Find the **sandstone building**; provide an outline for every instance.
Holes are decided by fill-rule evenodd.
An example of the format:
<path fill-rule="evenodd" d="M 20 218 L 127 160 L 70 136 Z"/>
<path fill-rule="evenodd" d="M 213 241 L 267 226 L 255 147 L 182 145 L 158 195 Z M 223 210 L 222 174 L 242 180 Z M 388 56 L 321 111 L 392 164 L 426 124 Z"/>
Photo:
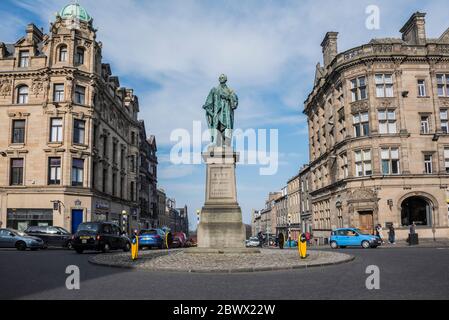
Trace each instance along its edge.
<path fill-rule="evenodd" d="M 300 204 L 300 187 L 301 187 L 299 174 L 298 173 L 287 182 L 287 209 L 289 225 L 290 237 L 293 240 L 298 240 L 301 232 L 301 227 Z"/>
<path fill-rule="evenodd" d="M 338 54 L 336 32 L 328 32 L 322 43 L 324 66 L 317 65 L 314 88 L 305 102 L 304 112 L 308 118 L 310 163 L 308 168 L 311 203 L 311 221 L 315 237 L 328 237 L 330 229 L 340 227 L 357 227 L 371 233 L 377 223 L 385 227 L 393 223 L 398 238 L 406 238 L 409 224 L 415 222 L 420 237 L 449 237 L 448 216 L 449 155 L 448 115 L 449 111 L 449 29 L 438 38 L 427 38 L 425 30 L 425 14 L 417 12 L 407 22 L 401 30 L 402 38 L 373 39 L 368 43 Z"/>
<path fill-rule="evenodd" d="M 139 193 L 143 179 L 139 179 L 140 155 L 139 133 L 142 127 L 138 120 L 139 102 L 132 89 L 121 87 L 118 77 L 113 76 L 109 64 L 102 63 L 102 43 L 97 41 L 92 19 L 84 8 L 75 3 L 63 8 L 51 25 L 49 33 L 45 34 L 33 24 L 27 26 L 26 35 L 13 44 L 0 43 L 0 161 L 0 219 L 5 226 L 23 230 L 29 225 L 58 225 L 73 232 L 81 221 L 107 220 L 120 222 L 124 228 L 135 227 L 149 222 L 153 208 L 145 208 L 140 222 Z M 150 161 L 154 167 L 155 154 L 150 152 Z M 146 198 L 155 203 L 155 192 Z"/>

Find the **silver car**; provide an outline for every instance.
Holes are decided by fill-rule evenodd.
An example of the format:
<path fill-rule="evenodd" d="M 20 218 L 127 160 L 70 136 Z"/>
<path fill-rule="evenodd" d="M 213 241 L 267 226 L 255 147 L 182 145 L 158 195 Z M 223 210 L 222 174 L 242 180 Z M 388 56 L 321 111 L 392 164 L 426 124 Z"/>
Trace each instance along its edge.
<path fill-rule="evenodd" d="M 35 250 L 42 249 L 44 246 L 44 242 L 40 238 L 29 236 L 22 232 L 12 229 L 0 229 L 0 248 L 15 248 L 18 250 L 23 251 L 28 248 L 34 251 Z"/>
<path fill-rule="evenodd" d="M 259 239 L 256 237 L 250 237 L 252 238 L 248 238 L 250 239 L 246 241 L 246 247 L 258 247 L 260 244 Z"/>

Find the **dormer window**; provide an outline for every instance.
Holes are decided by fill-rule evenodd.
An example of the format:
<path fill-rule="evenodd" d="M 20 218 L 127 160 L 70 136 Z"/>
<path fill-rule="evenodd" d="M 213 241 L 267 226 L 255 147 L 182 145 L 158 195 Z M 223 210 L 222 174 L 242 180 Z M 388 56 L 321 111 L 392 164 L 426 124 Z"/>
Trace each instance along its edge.
<path fill-rule="evenodd" d="M 59 62 L 66 62 L 67 60 L 68 55 L 68 51 L 67 46 L 64 45 L 60 47 L 59 52 Z"/>
<path fill-rule="evenodd" d="M 19 54 L 19 67 L 21 68 L 25 68 L 29 67 L 29 51 L 20 51 Z"/>
<path fill-rule="evenodd" d="M 75 56 L 75 63 L 78 65 L 83 65 L 84 63 L 84 56 L 85 50 L 82 48 L 77 48 Z"/>

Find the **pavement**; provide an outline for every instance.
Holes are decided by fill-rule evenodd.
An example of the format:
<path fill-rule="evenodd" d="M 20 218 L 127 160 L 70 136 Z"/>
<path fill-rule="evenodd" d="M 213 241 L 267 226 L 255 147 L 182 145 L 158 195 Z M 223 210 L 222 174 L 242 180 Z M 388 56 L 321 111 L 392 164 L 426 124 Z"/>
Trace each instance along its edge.
<path fill-rule="evenodd" d="M 449 248 L 442 248 L 399 247 L 390 249 L 342 249 L 337 251 L 355 256 L 355 261 L 337 265 L 303 269 L 246 273 L 219 274 L 209 273 L 186 273 L 133 270 L 93 265 L 87 261 L 98 253 L 87 253 L 80 255 L 68 250 L 48 250 L 33 252 L 29 251 L 23 252 L 8 249 L 0 250 L 0 299 L 45 299 L 49 300 L 70 299 L 124 299 L 211 300 L 232 300 L 323 299 L 355 299 L 359 300 L 396 299 L 449 299 Z M 68 275 L 65 270 L 71 264 L 80 268 L 80 290 L 68 290 L 65 285 Z M 370 275 L 368 267 L 373 265 L 379 267 L 380 290 L 370 290 L 366 289 L 366 281 Z"/>
<path fill-rule="evenodd" d="M 353 260 L 354 256 L 347 254 L 336 252 L 317 251 L 309 250 L 306 259 L 300 259 L 297 251 L 290 250 L 288 251 L 264 249 L 258 251 L 260 253 L 192 253 L 182 250 L 159 250 L 141 251 L 139 255 L 139 259 L 132 261 L 129 253 L 121 253 L 106 255 L 97 255 L 89 258 L 89 262 L 94 264 L 114 267 L 131 268 L 152 271 L 187 272 L 218 273 L 254 272 L 307 268 L 338 264 L 348 262 Z"/>

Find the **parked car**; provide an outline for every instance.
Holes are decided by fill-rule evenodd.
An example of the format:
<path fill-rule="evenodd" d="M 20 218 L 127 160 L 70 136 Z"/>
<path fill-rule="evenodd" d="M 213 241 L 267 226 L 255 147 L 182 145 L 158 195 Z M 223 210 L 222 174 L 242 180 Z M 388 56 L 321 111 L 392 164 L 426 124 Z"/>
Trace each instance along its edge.
<path fill-rule="evenodd" d="M 44 248 L 51 247 L 61 247 L 65 248 L 72 249 L 72 234 L 65 229 L 61 227 L 53 226 L 29 226 L 24 232 L 28 235 L 32 236 L 37 237 L 43 240 L 44 244 Z"/>
<path fill-rule="evenodd" d="M 197 245 L 197 237 L 195 236 L 191 236 L 186 242 L 186 247 L 196 247 Z"/>
<path fill-rule="evenodd" d="M 246 247 L 259 247 L 260 243 L 259 239 L 256 237 L 251 237 L 247 240 L 246 241 Z"/>
<path fill-rule="evenodd" d="M 156 228 L 158 229 L 142 229 L 139 234 L 139 248 L 146 248 L 150 249 L 155 247 L 161 249 L 165 247 L 165 239 L 166 233 L 161 229 Z"/>
<path fill-rule="evenodd" d="M 364 234 L 360 229 L 352 228 L 340 228 L 342 229 L 337 229 L 331 232 L 330 243 L 331 248 L 335 249 L 340 248 L 344 248 L 348 246 L 353 246 L 357 247 L 360 246 L 365 249 L 370 248 L 375 248 L 381 245 L 381 240 L 376 236 L 368 234 Z"/>
<path fill-rule="evenodd" d="M 34 251 L 40 249 L 44 248 L 44 242 L 39 238 L 27 235 L 25 233 L 12 229 L 0 229 L 0 248 L 15 248 L 18 250 L 23 251 L 28 248 Z"/>
<path fill-rule="evenodd" d="M 87 250 L 92 250 L 106 252 L 113 250 L 118 250 L 120 249 L 126 252 L 130 250 L 131 246 L 131 242 L 130 240 L 117 224 L 109 222 L 88 222 L 86 223 L 81 223 L 78 227 L 77 232 L 72 237 L 72 245 L 76 252 L 80 254 Z"/>
<path fill-rule="evenodd" d="M 181 232 L 175 232 L 173 235 L 172 247 L 179 248 L 185 247 L 186 246 L 187 238 L 185 233 Z"/>

